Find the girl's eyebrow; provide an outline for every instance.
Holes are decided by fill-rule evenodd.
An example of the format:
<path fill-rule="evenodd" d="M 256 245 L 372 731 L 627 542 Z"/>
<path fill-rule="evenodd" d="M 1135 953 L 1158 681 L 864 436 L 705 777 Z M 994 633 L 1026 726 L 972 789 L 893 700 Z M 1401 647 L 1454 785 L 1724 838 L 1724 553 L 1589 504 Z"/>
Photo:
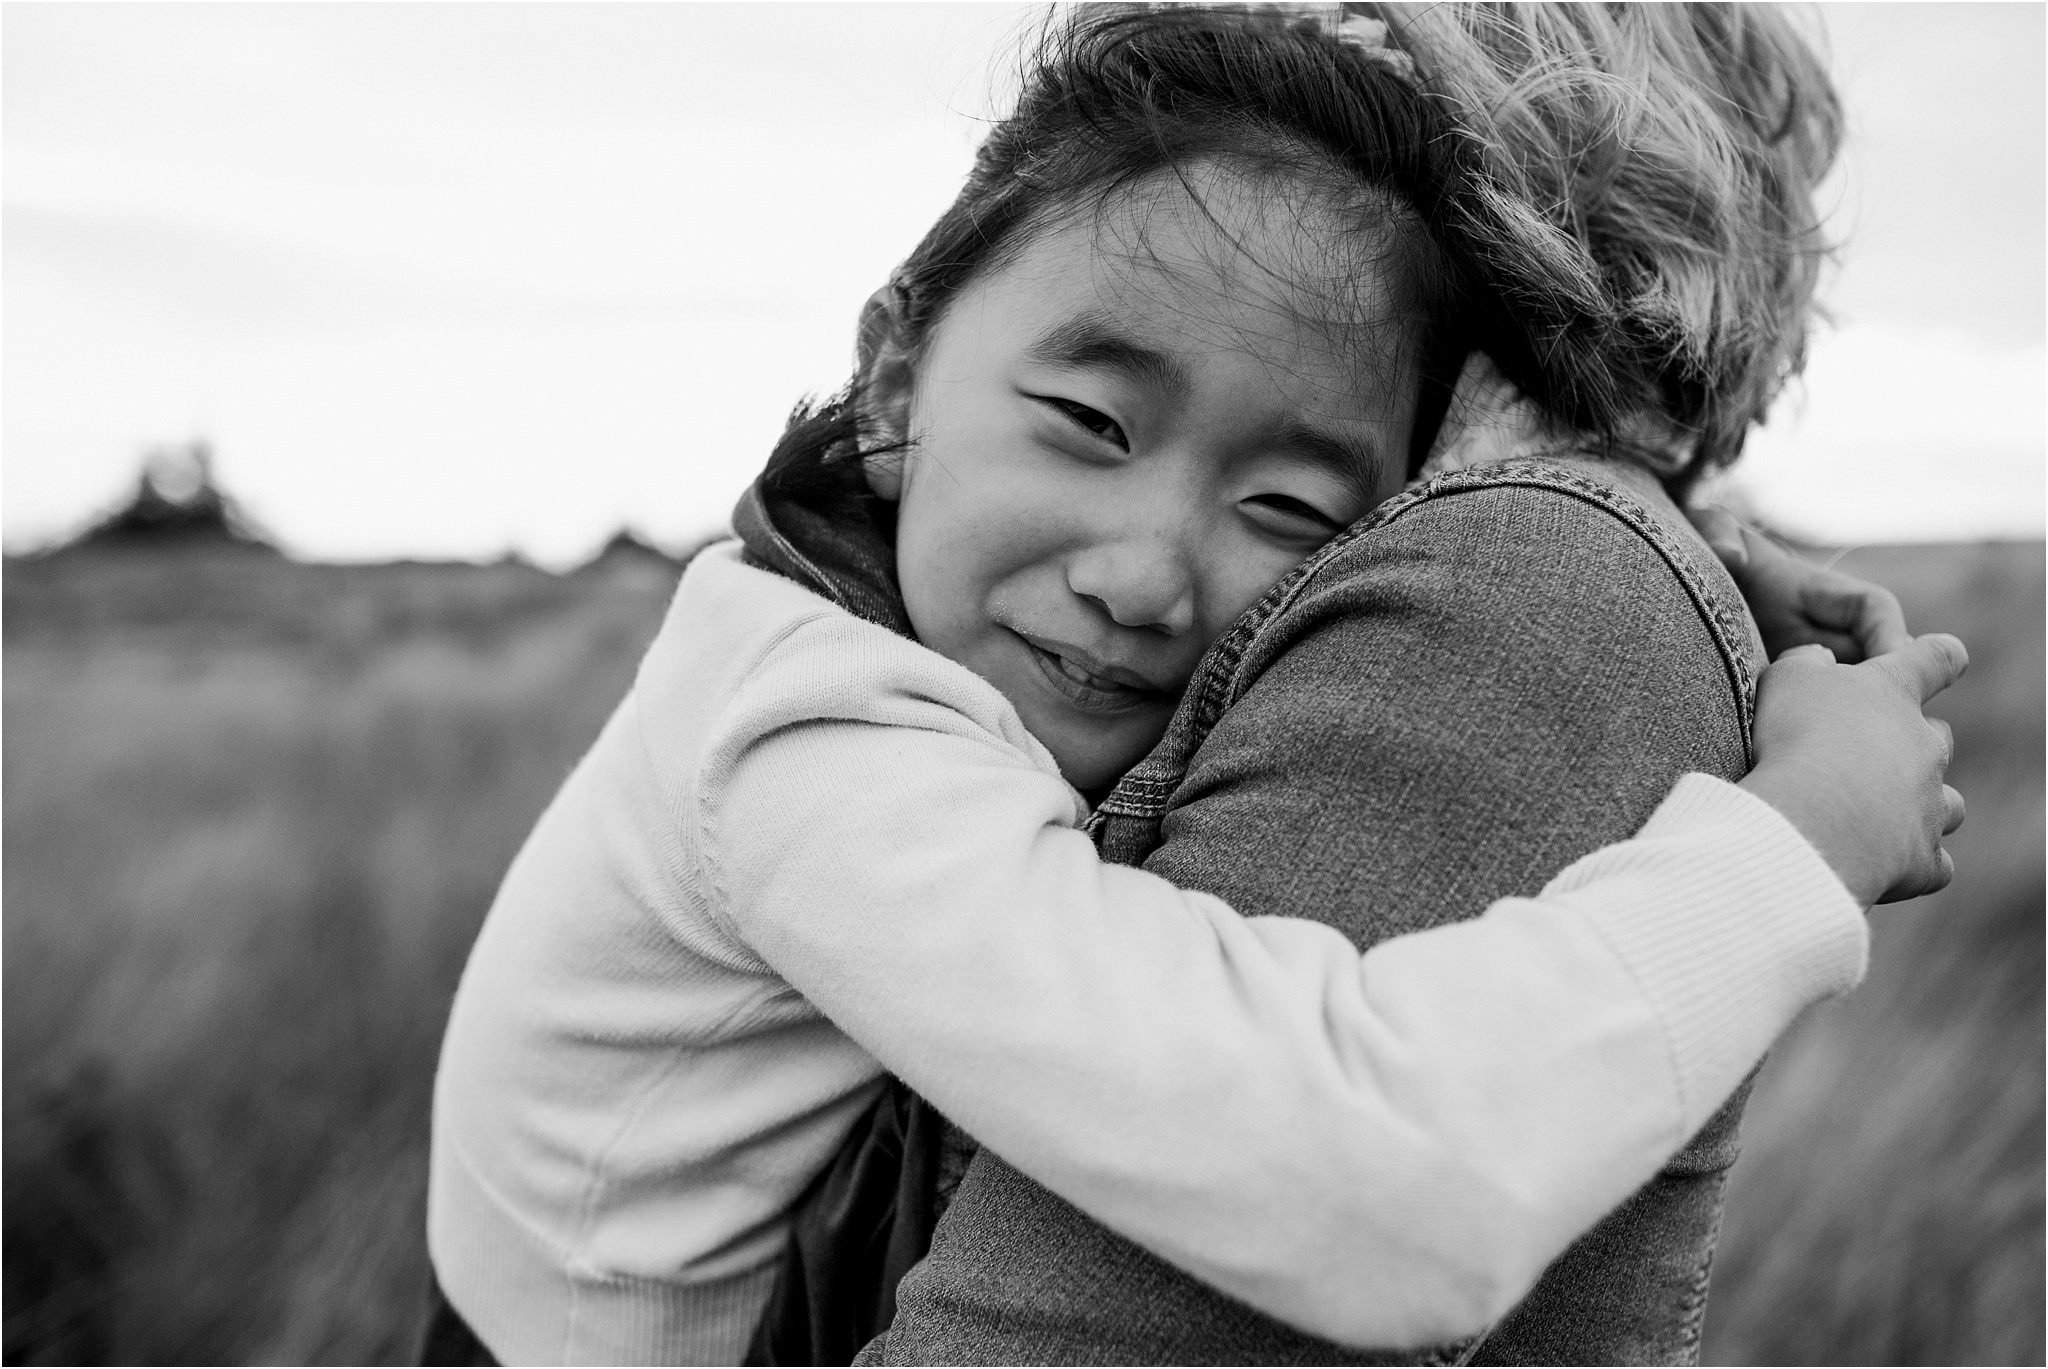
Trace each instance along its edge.
<path fill-rule="evenodd" d="M 1187 371 L 1174 358 L 1121 333 L 1101 314 L 1087 312 L 1061 322 L 1035 340 L 1026 353 L 1031 360 L 1061 370 L 1110 369 L 1158 391 L 1168 402 L 1184 399 L 1192 387 Z"/>
<path fill-rule="evenodd" d="M 1271 433 L 1268 443 L 1272 449 L 1297 456 L 1329 471 L 1353 487 L 1362 497 L 1370 499 L 1377 485 L 1382 462 L 1378 447 L 1368 436 L 1355 440 L 1321 431 L 1295 418 L 1278 425 Z"/>

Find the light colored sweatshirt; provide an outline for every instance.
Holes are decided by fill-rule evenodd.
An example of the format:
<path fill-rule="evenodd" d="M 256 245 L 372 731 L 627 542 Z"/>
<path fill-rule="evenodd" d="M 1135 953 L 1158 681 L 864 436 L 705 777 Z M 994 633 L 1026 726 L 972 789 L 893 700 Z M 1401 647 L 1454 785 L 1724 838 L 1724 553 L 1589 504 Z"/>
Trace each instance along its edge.
<path fill-rule="evenodd" d="M 1867 948 L 1861 912 L 1821 859 L 1773 809 L 1722 781 L 1688 775 L 1636 838 L 1581 859 L 1535 898 L 1501 900 L 1476 919 L 1357 950 L 1334 930 L 1303 920 L 1240 917 L 1219 900 L 1101 860 L 1079 828 L 1087 809 L 999 692 L 968 670 L 742 560 L 730 543 L 696 557 L 628 695 L 514 861 L 469 961 L 448 1028 L 435 1093 L 429 1232 L 434 1268 L 450 1300 L 504 1362 L 734 1362 L 744 1351 L 786 1239 L 789 1209 L 893 1071 L 1010 1163 L 1111 1227 L 1214 1285 L 1306 1330 L 1355 1344 L 1411 1344 L 1476 1329 L 1512 1302 L 1568 1242 L 1641 1185 L 1699 1127 L 1800 1009 L 1859 980 Z"/>

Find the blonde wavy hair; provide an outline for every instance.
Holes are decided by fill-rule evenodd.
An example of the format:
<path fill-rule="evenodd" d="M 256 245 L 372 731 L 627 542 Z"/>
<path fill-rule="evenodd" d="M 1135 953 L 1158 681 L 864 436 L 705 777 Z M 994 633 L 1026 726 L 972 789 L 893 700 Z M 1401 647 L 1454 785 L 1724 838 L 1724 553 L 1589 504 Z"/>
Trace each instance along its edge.
<path fill-rule="evenodd" d="M 1823 62 L 1782 7 L 1758 4 L 1389 4 L 1343 7 L 1384 19 L 1462 144 L 1456 158 L 1472 183 L 1440 205 L 1465 219 L 1455 231 L 1527 324 L 1540 383 L 1527 386 L 1572 420 L 1595 416 L 1594 426 L 1621 447 L 1655 434 L 1635 456 L 1682 486 L 1734 458 L 1785 382 L 1803 366 L 1817 278 L 1831 247 L 1823 237 L 1814 192 L 1838 150 L 1842 114 Z"/>

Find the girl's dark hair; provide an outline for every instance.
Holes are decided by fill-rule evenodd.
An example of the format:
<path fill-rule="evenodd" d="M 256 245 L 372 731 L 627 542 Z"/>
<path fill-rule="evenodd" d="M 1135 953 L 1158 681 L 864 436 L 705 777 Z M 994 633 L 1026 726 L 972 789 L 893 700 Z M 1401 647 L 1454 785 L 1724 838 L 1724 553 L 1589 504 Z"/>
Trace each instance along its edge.
<path fill-rule="evenodd" d="M 1390 62 L 1337 36 L 1328 25 L 1272 7 L 1239 9 L 1088 6 L 1042 37 L 1013 113 L 991 131 L 960 194 L 893 276 L 899 339 L 920 346 L 950 300 L 982 272 L 1004 265 L 1038 227 L 1158 174 L 1177 176 L 1187 186 L 1190 167 L 1217 162 L 1269 182 L 1284 179 L 1314 187 L 1357 228 L 1374 261 L 1390 267 L 1395 306 L 1417 324 L 1425 374 L 1424 429 L 1434 429 L 1463 356 L 1487 330 L 1465 305 L 1481 298 L 1437 248 L 1430 228 L 1445 181 L 1437 157 L 1446 144 L 1438 109 Z M 1425 432 L 1414 453 L 1417 464 L 1428 443 Z"/>
<path fill-rule="evenodd" d="M 882 328 L 913 354 L 962 288 L 1018 251 L 1033 230 L 1151 176 L 1218 161 L 1255 175 L 1307 178 L 1390 252 L 1395 301 L 1418 322 L 1424 385 L 1410 467 L 1420 464 L 1466 352 L 1485 351 L 1551 421 L 1626 459 L 1647 414 L 1694 452 L 1677 466 L 1646 448 L 1641 456 L 1678 488 L 1739 452 L 1744 433 L 1800 359 L 1817 258 L 1810 190 L 1834 151 L 1835 104 L 1817 63 L 1779 16 L 1735 6 L 1456 5 L 1341 7 L 1390 22 L 1397 57 L 1341 34 L 1334 20 L 1287 7 L 1078 7 L 1040 39 L 1014 112 L 992 128 L 959 195 L 906 260 L 862 327 L 863 372 Z M 770 464 L 769 479 L 791 487 L 819 480 L 819 455 L 856 451 L 858 400 L 852 389 L 821 407 L 799 410 Z"/>

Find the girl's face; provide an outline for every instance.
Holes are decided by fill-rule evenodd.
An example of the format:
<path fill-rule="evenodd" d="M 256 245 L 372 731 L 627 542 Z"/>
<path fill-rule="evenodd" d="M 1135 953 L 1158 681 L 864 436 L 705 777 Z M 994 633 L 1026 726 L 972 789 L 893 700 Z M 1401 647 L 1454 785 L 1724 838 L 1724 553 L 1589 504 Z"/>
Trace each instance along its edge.
<path fill-rule="evenodd" d="M 1095 215 L 1037 232 L 1009 263 L 967 286 L 937 322 L 902 394 L 912 446 L 897 469 L 874 472 L 878 491 L 900 498 L 896 558 L 906 606 L 920 640 L 1001 689 L 1078 789 L 1106 786 L 1156 744 L 1204 651 L 1295 564 L 1401 486 L 1420 382 L 1411 327 L 1403 324 L 1369 264 L 1387 241 L 1362 244 L 1311 202 L 1216 167 L 1193 177 L 1200 204 L 1174 179 L 1140 185 Z"/>

